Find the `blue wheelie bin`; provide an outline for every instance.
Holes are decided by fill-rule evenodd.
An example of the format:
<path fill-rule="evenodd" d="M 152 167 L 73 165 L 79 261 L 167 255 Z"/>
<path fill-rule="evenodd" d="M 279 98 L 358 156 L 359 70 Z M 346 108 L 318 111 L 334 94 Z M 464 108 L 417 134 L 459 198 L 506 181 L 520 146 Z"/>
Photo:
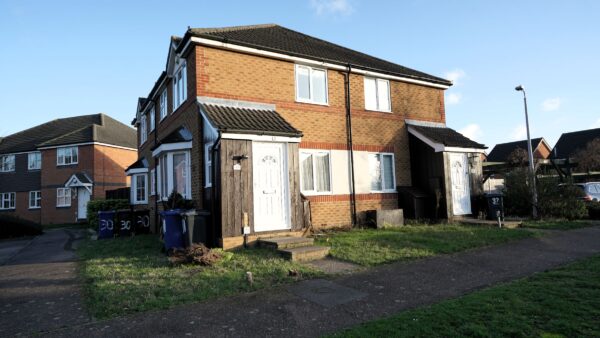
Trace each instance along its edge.
<path fill-rule="evenodd" d="M 185 247 L 185 235 L 187 231 L 184 227 L 181 214 L 183 212 L 180 210 L 169 210 L 160 212 L 161 218 L 161 230 L 163 234 L 165 250 L 168 252 L 172 249 Z"/>
<path fill-rule="evenodd" d="M 114 234 L 115 222 L 115 217 L 116 211 L 99 211 L 98 214 L 99 218 L 98 231 L 98 239 L 113 238 Z"/>

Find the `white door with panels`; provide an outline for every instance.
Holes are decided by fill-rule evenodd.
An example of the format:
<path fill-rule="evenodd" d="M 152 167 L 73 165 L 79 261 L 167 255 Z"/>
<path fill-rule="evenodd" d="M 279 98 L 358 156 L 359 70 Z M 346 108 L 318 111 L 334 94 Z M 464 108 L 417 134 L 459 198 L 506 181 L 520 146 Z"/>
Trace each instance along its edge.
<path fill-rule="evenodd" d="M 87 217 L 87 205 L 90 199 L 90 193 L 88 189 L 84 187 L 78 187 L 77 189 L 78 203 L 78 219 L 86 219 Z"/>
<path fill-rule="evenodd" d="M 266 231 L 283 230 L 291 228 L 289 217 L 290 203 L 288 188 L 287 148 L 285 143 L 253 142 L 253 183 L 254 205 L 254 228 L 255 232 Z"/>
<path fill-rule="evenodd" d="M 467 155 L 466 153 L 449 153 L 451 176 L 452 195 L 453 213 L 455 215 L 464 215 L 471 214 L 470 186 L 469 179 L 469 167 Z"/>

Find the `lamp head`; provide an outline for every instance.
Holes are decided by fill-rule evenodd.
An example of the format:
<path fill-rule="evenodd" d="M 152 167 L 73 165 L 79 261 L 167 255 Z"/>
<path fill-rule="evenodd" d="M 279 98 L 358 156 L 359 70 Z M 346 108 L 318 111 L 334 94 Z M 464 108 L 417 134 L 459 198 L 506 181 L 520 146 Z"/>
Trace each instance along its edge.
<path fill-rule="evenodd" d="M 518 91 L 523 91 L 524 89 L 522 85 L 517 85 L 519 86 L 515 87 L 515 90 Z"/>

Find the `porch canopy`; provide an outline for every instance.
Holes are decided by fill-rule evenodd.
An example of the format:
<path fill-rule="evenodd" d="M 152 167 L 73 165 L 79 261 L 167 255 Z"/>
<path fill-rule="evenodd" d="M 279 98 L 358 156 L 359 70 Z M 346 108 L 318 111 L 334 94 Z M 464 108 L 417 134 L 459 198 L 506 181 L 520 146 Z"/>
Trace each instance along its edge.
<path fill-rule="evenodd" d="M 483 153 L 487 147 L 468 138 L 454 130 L 440 123 L 428 123 L 427 125 L 416 122 L 406 121 L 408 132 L 432 148 L 436 152 L 450 152 L 473 153 Z"/>
<path fill-rule="evenodd" d="M 134 174 L 145 173 L 149 172 L 148 171 L 148 166 L 149 168 L 148 162 L 145 157 L 142 157 L 128 167 L 127 167 L 125 171 L 127 176 L 130 176 Z"/>
<path fill-rule="evenodd" d="M 78 172 L 74 174 L 65 182 L 65 188 L 77 188 L 81 187 L 86 188 L 90 193 L 92 190 L 93 182 L 92 180 L 86 173 L 82 172 Z"/>

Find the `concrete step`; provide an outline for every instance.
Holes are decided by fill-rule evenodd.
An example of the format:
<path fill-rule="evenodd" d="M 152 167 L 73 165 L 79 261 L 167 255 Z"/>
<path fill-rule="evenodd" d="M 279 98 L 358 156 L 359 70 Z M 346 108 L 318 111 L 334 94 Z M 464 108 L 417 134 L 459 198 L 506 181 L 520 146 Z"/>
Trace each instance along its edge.
<path fill-rule="evenodd" d="M 314 260 L 321 259 L 328 255 L 330 247 L 318 246 L 306 246 L 302 247 L 298 247 L 286 249 L 281 249 L 277 251 L 285 258 L 292 261 L 310 261 Z"/>
<path fill-rule="evenodd" d="M 277 237 L 275 238 L 260 239 L 259 242 L 260 246 L 263 247 L 276 250 L 282 249 L 286 249 L 310 246 L 314 244 L 314 238 L 298 237 Z"/>

